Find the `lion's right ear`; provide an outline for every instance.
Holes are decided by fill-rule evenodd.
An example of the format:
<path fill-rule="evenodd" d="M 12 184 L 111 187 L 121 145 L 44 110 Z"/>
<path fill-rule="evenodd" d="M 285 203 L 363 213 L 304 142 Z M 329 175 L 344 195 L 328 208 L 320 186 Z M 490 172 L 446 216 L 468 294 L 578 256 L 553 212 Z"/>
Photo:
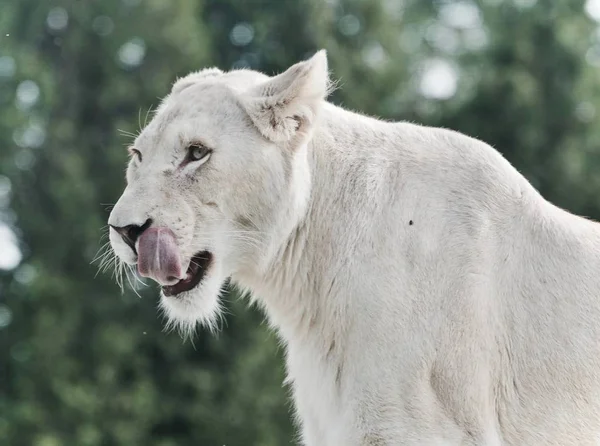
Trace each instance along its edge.
<path fill-rule="evenodd" d="M 260 132 L 268 139 L 274 142 L 290 141 L 299 131 L 305 131 L 310 127 L 328 93 L 329 85 L 328 67 L 327 58 L 325 50 L 321 50 L 308 60 L 295 64 L 283 73 L 274 77 L 243 94 L 240 99 L 242 105 Z"/>
<path fill-rule="evenodd" d="M 180 92 L 194 84 L 198 81 L 206 78 L 211 77 L 217 76 L 223 74 L 223 72 L 217 68 L 208 68 L 191 73 L 181 78 L 177 79 L 172 88 L 171 93 L 175 94 Z"/>

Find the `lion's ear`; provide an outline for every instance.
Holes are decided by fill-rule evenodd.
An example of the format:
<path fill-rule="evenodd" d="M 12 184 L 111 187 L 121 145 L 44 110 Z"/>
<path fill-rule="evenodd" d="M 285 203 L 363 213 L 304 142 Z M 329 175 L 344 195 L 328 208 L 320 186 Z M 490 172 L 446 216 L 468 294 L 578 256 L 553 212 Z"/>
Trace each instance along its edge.
<path fill-rule="evenodd" d="M 181 78 L 177 79 L 173 85 L 171 92 L 172 94 L 176 94 L 182 91 L 200 80 L 211 77 L 217 76 L 223 74 L 223 72 L 217 68 L 207 68 L 205 69 L 191 73 Z"/>
<path fill-rule="evenodd" d="M 321 50 L 309 59 L 292 66 L 282 74 L 278 75 L 259 85 L 243 95 L 241 99 L 241 103 L 252 120 L 261 133 L 268 139 L 274 142 L 290 141 L 299 131 L 305 131 L 309 129 L 328 93 L 329 82 L 327 58 L 325 50 Z"/>

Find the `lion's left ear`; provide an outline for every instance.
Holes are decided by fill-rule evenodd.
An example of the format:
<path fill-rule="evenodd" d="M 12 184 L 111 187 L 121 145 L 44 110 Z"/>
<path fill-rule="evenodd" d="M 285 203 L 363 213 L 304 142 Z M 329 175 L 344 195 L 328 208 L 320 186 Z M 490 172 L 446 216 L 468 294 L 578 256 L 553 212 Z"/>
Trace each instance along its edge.
<path fill-rule="evenodd" d="M 268 139 L 274 142 L 280 142 L 289 141 L 299 132 L 308 130 L 318 113 L 323 101 L 328 94 L 329 82 L 327 58 L 325 50 L 321 50 L 309 59 L 292 66 L 283 73 L 274 77 L 245 93 L 241 98 L 241 102 L 246 111 L 260 132 Z"/>

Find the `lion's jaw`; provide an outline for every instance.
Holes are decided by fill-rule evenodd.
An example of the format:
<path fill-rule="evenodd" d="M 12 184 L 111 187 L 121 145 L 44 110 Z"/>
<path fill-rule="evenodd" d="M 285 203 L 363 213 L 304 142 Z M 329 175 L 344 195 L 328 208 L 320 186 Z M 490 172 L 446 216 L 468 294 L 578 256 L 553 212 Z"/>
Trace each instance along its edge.
<path fill-rule="evenodd" d="M 295 65 L 280 75 L 270 78 L 259 73 L 245 70 L 226 73 L 213 69 L 191 74 L 177 81 L 149 123 L 135 140 L 127 173 L 127 187 L 113 209 L 109 218 L 111 247 L 122 262 L 137 265 L 139 272 L 163 285 L 160 306 L 171 324 L 189 333 L 199 322 L 212 326 L 218 314 L 220 292 L 227 279 L 235 275 L 262 275 L 276 261 L 291 232 L 304 215 L 310 194 L 310 172 L 306 147 L 328 88 L 327 62 L 323 51 L 309 60 Z"/>

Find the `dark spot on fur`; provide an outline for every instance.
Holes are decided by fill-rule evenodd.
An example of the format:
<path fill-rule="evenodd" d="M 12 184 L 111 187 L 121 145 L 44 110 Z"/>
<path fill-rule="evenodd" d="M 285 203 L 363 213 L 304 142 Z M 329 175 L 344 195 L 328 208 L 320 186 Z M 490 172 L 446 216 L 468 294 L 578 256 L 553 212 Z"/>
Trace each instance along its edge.
<path fill-rule="evenodd" d="M 257 229 L 256 227 L 249 218 L 242 216 L 238 216 L 235 220 L 242 228 L 247 229 Z"/>
<path fill-rule="evenodd" d="M 335 348 L 335 340 L 334 338 L 331 342 L 331 343 L 326 356 L 329 357 L 332 353 Z"/>
<path fill-rule="evenodd" d="M 409 225 L 413 225 L 413 220 L 410 220 L 409 223 Z"/>
<path fill-rule="evenodd" d="M 301 117 L 296 115 L 295 114 L 292 118 L 295 122 L 295 128 L 297 131 L 301 129 L 302 125 L 303 122 Z"/>
<path fill-rule="evenodd" d="M 340 387 L 341 383 L 342 375 L 342 366 L 340 365 L 338 365 L 336 373 L 335 382 L 338 387 Z"/>

